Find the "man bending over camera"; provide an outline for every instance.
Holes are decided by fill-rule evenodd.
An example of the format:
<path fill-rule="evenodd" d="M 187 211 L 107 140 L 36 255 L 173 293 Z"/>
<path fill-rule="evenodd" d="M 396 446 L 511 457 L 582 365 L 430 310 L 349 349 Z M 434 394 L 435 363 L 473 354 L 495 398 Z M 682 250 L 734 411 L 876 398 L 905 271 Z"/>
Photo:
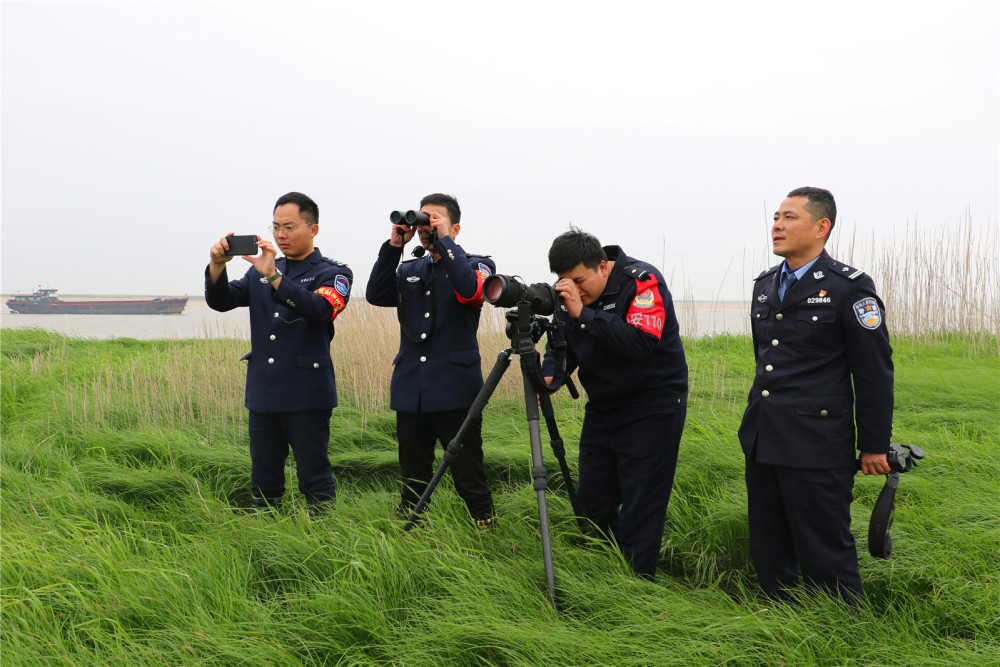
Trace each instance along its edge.
<path fill-rule="evenodd" d="M 594 236 L 575 229 L 556 238 L 549 251 L 550 270 L 560 276 L 555 288 L 563 301 L 555 316 L 566 324 L 567 374 L 576 367 L 588 397 L 579 448 L 578 507 L 583 516 L 593 522 L 606 537 L 615 540 L 636 573 L 651 579 L 655 574 L 685 417 L 688 384 L 686 363 L 671 295 L 659 271 L 652 265 L 630 257 L 618 246 L 602 247 Z M 548 349 L 543 367 L 548 382 L 554 374 L 554 358 Z"/>

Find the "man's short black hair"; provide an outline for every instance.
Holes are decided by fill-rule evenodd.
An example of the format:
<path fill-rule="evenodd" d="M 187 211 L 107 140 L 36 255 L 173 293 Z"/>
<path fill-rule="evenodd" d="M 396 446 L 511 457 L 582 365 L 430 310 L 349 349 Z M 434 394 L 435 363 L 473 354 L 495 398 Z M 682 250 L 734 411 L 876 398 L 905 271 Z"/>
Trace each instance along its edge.
<path fill-rule="evenodd" d="M 553 241 L 548 254 L 550 269 L 552 273 L 559 274 L 569 271 L 581 263 L 588 269 L 593 270 L 598 268 L 602 261 L 606 261 L 607 257 L 598 239 L 594 236 L 571 226 L 571 230 L 560 235 Z"/>
<path fill-rule="evenodd" d="M 274 210 L 283 205 L 290 203 L 298 205 L 299 209 L 300 215 L 305 222 L 311 225 L 318 224 L 319 214 L 318 205 L 309 197 L 303 193 L 295 192 L 290 192 L 280 197 L 274 206 Z"/>
<path fill-rule="evenodd" d="M 448 213 L 449 220 L 452 225 L 460 224 L 461 212 L 457 199 L 450 195 L 439 193 L 435 193 L 426 196 L 421 200 L 420 205 L 421 208 L 426 205 L 439 205 L 445 207 Z"/>
<path fill-rule="evenodd" d="M 787 197 L 807 197 L 809 201 L 806 207 L 815 222 L 827 217 L 830 221 L 830 234 L 835 224 L 837 211 L 835 201 L 831 192 L 825 189 L 814 187 L 801 187 L 795 189 L 788 193 Z"/>

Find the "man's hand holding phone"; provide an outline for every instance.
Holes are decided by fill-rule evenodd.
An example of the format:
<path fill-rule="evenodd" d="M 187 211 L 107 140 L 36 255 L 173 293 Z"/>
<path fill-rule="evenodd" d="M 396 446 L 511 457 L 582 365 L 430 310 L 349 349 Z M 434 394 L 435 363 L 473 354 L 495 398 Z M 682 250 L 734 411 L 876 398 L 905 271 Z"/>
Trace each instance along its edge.
<path fill-rule="evenodd" d="M 258 272 L 266 278 L 270 278 L 276 274 L 275 260 L 276 256 L 276 249 L 272 241 L 263 240 L 258 237 L 257 245 L 261 252 L 260 257 L 255 257 L 244 255 L 242 258 L 251 263 Z M 277 290 L 281 280 L 280 276 L 270 284 Z"/>
<path fill-rule="evenodd" d="M 271 272 L 265 275 L 274 275 L 274 252 L 273 245 L 268 242 L 262 242 L 260 237 L 256 235 L 237 235 L 230 233 L 211 246 L 210 253 L 209 278 L 213 284 L 221 274 L 226 264 L 235 256 L 239 255 L 256 266 L 255 260 L 251 259 L 251 255 L 257 255 L 258 251 L 262 246 L 257 244 L 266 243 L 271 247 Z"/>

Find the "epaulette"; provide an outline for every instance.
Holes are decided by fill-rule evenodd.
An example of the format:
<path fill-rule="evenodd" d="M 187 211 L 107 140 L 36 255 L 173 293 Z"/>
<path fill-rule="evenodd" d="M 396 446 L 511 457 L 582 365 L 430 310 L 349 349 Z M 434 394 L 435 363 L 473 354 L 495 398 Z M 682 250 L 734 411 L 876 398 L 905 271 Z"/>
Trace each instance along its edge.
<path fill-rule="evenodd" d="M 832 272 L 850 280 L 854 280 L 866 274 L 863 271 L 838 262 L 832 261 L 830 265 L 831 269 L 836 269 Z"/>
<path fill-rule="evenodd" d="M 761 272 L 754 280 L 755 282 L 766 276 L 771 274 L 778 270 L 781 265 L 780 264 L 769 268 Z"/>
<path fill-rule="evenodd" d="M 421 258 L 414 258 L 406 260 L 402 260 L 401 263 L 402 264 L 412 263 L 418 261 L 424 257 L 419 257 Z"/>
<path fill-rule="evenodd" d="M 466 257 L 471 258 L 475 257 L 478 258 L 491 258 L 491 255 L 473 254 L 466 253 Z"/>
<path fill-rule="evenodd" d="M 648 276 L 650 272 L 635 265 L 628 265 L 623 268 L 623 273 L 628 276 L 640 281 L 645 280 Z"/>
<path fill-rule="evenodd" d="M 323 257 L 324 261 L 333 265 L 343 267 L 347 267 L 347 264 L 327 257 Z"/>

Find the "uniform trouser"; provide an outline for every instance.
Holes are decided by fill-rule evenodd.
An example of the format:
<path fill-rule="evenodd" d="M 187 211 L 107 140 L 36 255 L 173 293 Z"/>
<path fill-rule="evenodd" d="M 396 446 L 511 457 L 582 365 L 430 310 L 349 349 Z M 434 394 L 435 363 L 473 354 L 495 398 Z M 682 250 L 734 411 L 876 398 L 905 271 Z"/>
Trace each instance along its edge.
<path fill-rule="evenodd" d="M 625 409 L 607 413 L 587 408 L 580 440 L 579 463 L 578 507 L 582 515 L 594 523 L 605 535 L 614 539 L 636 573 L 653 578 L 658 563 L 666 516 L 686 413 L 686 404 L 668 412 L 653 412 L 648 409 Z"/>
<path fill-rule="evenodd" d="M 422 495 L 433 473 L 436 444 L 438 440 L 446 447 L 458 432 L 467 414 L 467 409 L 423 413 L 397 412 L 397 425 L 398 453 L 402 476 L 401 500 L 404 507 L 413 507 Z M 473 424 L 458 456 L 449 466 L 457 492 L 465 502 L 473 519 L 486 519 L 492 517 L 494 512 L 491 493 L 485 472 L 481 430 L 482 416 Z"/>
<path fill-rule="evenodd" d="M 748 494 L 749 537 L 751 557 L 762 589 L 768 596 L 789 600 L 788 590 L 799 584 L 799 568 L 806 587 L 823 589 L 848 600 L 864 597 L 855 542 L 850 529 L 855 468 L 804 469 L 758 463 L 751 458 L 747 458 L 745 475 Z"/>
<path fill-rule="evenodd" d="M 290 445 L 295 459 L 299 490 L 304 494 L 309 505 L 335 499 L 336 488 L 328 455 L 331 410 L 299 412 L 267 413 L 249 411 L 249 423 L 252 494 L 254 498 L 263 498 L 271 502 L 278 502 L 285 492 L 285 465 Z"/>

